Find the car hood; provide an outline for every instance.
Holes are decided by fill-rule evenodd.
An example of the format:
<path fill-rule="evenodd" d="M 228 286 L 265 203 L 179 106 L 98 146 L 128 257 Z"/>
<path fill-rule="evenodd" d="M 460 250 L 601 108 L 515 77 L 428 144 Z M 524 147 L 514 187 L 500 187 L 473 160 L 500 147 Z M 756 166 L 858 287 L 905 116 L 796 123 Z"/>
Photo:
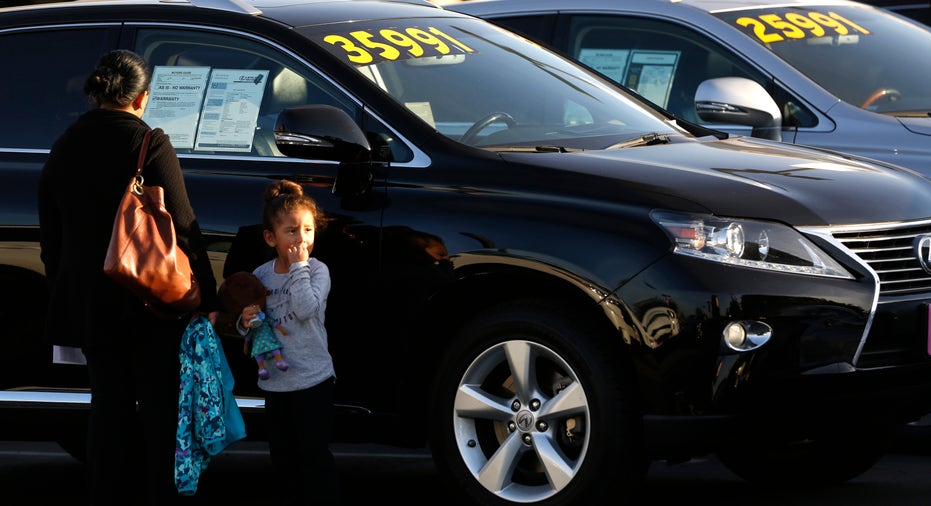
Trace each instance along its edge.
<path fill-rule="evenodd" d="M 828 226 L 927 219 L 931 210 L 931 181 L 908 169 L 890 165 L 878 165 L 855 157 L 818 149 L 809 149 L 744 137 L 723 140 L 700 140 L 621 149 L 554 154 L 500 153 L 506 161 L 594 175 L 598 178 L 563 178 L 580 184 L 575 190 L 610 199 L 620 192 L 644 205 L 659 208 L 673 205 L 679 210 L 703 211 L 722 216 L 768 219 L 785 222 L 795 226 Z"/>
<path fill-rule="evenodd" d="M 931 136 L 931 117 L 897 117 L 898 120 L 910 131 L 918 134 Z"/>

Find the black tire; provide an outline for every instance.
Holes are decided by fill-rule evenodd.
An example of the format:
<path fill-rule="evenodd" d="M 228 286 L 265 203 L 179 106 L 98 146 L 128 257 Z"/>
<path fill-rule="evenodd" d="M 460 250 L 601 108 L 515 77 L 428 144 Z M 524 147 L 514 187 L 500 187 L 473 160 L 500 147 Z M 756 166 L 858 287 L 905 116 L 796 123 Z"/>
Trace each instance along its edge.
<path fill-rule="evenodd" d="M 872 468 L 882 457 L 889 447 L 893 431 L 891 426 L 884 424 L 867 424 L 851 427 L 826 428 L 814 431 L 807 437 L 784 440 L 743 441 L 716 452 L 719 460 L 736 475 L 750 482 L 765 485 L 794 486 L 818 486 L 838 484 L 857 477 Z"/>
<path fill-rule="evenodd" d="M 536 302 L 501 306 L 480 315 L 462 330 L 441 361 L 433 399 L 431 446 L 438 471 L 458 489 L 465 491 L 465 504 L 494 506 L 524 504 L 551 506 L 600 503 L 599 497 L 619 497 L 641 482 L 648 466 L 642 446 L 643 436 L 642 417 L 634 402 L 631 365 L 625 360 L 616 336 L 602 335 L 585 326 L 586 319 Z"/>

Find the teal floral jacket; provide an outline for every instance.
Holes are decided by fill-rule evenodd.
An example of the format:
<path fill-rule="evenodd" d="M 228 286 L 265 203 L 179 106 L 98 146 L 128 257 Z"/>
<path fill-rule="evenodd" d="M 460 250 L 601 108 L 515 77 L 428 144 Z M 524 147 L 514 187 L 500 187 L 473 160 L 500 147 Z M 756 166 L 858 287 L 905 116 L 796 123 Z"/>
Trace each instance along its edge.
<path fill-rule="evenodd" d="M 211 457 L 218 455 L 232 443 L 246 436 L 244 422 L 233 395 L 234 380 L 218 336 L 207 318 L 198 315 L 188 326 L 182 338 L 180 349 L 181 375 L 175 461 L 175 481 L 179 494 L 192 496 L 196 491 L 200 475 L 206 469 Z"/>

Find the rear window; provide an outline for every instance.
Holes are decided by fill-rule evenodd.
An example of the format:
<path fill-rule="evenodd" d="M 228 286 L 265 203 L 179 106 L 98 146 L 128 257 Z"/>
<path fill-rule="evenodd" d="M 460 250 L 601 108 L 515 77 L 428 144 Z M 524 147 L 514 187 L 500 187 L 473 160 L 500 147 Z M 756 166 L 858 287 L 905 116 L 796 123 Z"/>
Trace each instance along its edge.
<path fill-rule="evenodd" d="M 0 45 L 3 49 L 4 65 L 8 71 L 0 83 L 0 148 L 49 149 L 62 132 L 83 113 L 92 107 L 82 88 L 88 74 L 103 53 L 113 47 L 117 40 L 118 27 L 99 27 L 93 28 L 26 31 L 0 34 Z M 62 47 L 68 47 L 68 57 L 62 58 Z"/>

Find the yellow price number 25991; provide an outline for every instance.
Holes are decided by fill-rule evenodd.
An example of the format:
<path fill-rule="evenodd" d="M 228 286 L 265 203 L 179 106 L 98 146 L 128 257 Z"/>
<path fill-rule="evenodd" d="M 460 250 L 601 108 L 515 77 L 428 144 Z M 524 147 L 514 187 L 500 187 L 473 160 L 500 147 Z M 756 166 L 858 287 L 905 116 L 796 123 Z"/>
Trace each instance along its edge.
<path fill-rule="evenodd" d="M 811 11 L 805 14 L 797 12 L 786 12 L 781 16 L 775 13 L 763 14 L 753 17 L 738 17 L 734 22 L 742 27 L 751 29 L 754 35 L 763 43 L 770 43 L 783 41 L 789 39 L 803 39 L 809 37 L 822 37 L 828 34 L 829 30 L 838 35 L 846 35 L 853 32 L 865 35 L 871 33 L 867 29 L 834 12 L 823 13 Z"/>

